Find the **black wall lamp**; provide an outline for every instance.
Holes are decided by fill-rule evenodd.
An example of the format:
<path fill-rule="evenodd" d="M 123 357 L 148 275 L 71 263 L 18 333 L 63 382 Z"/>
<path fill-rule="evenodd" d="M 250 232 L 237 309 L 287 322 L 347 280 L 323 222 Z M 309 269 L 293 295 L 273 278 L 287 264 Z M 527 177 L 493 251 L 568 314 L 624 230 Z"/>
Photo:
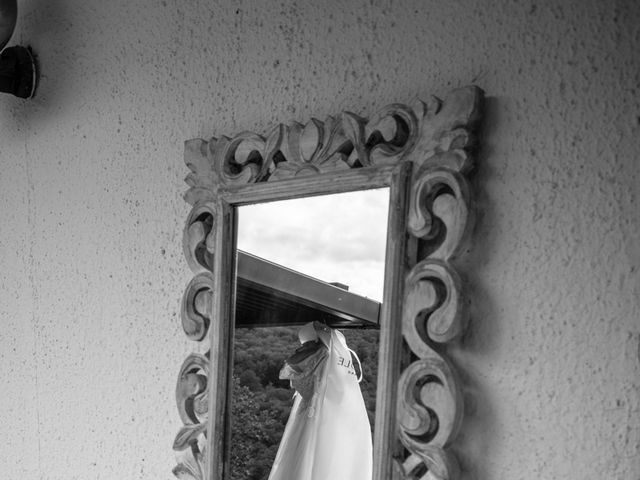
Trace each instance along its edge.
<path fill-rule="evenodd" d="M 4 48 L 12 36 L 17 21 L 17 0 L 0 0 L 0 92 L 14 95 L 21 98 L 29 98 L 33 97 L 37 84 L 37 70 L 34 55 L 29 47 L 16 46 Z"/>

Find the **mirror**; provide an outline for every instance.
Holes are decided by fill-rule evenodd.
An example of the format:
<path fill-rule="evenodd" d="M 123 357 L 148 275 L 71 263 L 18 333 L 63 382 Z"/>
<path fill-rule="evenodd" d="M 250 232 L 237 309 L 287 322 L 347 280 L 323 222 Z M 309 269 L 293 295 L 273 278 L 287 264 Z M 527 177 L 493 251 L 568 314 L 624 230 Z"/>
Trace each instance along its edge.
<path fill-rule="evenodd" d="M 279 380 L 279 374 L 287 358 L 299 347 L 298 330 L 302 325 L 315 321 L 340 329 L 357 358 L 352 360 L 361 379 L 360 387 L 370 425 L 373 430 L 377 373 L 379 315 L 383 294 L 384 264 L 389 189 L 376 189 L 238 207 L 236 304 L 231 427 L 231 480 L 267 480 L 293 404 L 293 391 L 289 380 Z"/>
<path fill-rule="evenodd" d="M 185 334 L 202 346 L 186 358 L 178 374 L 176 399 L 182 424 L 173 444 L 178 463 L 173 473 L 180 478 L 202 480 L 231 480 L 233 363 L 236 331 L 233 325 L 253 322 L 236 314 L 235 293 L 240 298 L 240 274 L 236 288 L 236 271 L 244 260 L 235 248 L 237 229 L 242 227 L 242 209 L 249 205 L 388 187 L 389 209 L 384 260 L 383 298 L 379 310 L 378 371 L 374 427 L 372 480 L 396 478 L 458 478 L 457 460 L 451 449 L 462 421 L 462 387 L 445 348 L 463 332 L 466 320 L 464 285 L 454 260 L 466 252 L 474 216 L 468 177 L 471 173 L 483 92 L 475 86 L 452 90 L 442 101 L 432 96 L 428 101 L 388 105 L 367 119 L 349 112 L 324 120 L 279 125 L 265 136 L 245 131 L 233 137 L 188 140 L 185 145 L 185 161 L 189 169 L 185 199 L 192 207 L 185 225 L 183 241 L 185 257 L 194 274 L 182 297 L 182 324 Z M 296 321 L 269 314 L 262 319 L 272 325 Z M 317 343 L 324 338 L 324 329 L 312 327 Z M 328 313 L 346 323 L 350 322 L 331 307 Z M 331 276 L 320 283 L 343 280 Z"/>

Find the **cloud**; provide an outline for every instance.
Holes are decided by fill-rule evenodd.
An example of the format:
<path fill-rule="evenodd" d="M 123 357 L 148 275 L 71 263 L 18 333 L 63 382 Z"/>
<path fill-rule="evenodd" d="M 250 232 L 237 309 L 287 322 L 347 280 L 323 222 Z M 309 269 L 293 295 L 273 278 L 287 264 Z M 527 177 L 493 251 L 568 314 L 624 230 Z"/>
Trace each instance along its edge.
<path fill-rule="evenodd" d="M 328 282 L 337 281 L 349 285 L 351 291 L 378 300 L 382 298 L 388 203 L 388 189 L 378 189 L 240 207 L 239 218 L 238 248 L 287 267 Z"/>

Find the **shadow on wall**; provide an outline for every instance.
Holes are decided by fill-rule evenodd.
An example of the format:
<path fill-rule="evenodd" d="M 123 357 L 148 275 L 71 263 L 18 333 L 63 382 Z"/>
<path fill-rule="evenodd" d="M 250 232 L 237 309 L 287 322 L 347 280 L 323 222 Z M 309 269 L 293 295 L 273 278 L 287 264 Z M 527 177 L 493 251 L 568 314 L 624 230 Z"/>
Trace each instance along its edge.
<path fill-rule="evenodd" d="M 479 132 L 479 149 L 476 153 L 476 168 L 471 177 L 474 196 L 477 208 L 474 231 L 470 237 L 469 251 L 463 254 L 459 262 L 463 265 L 460 270 L 465 275 L 465 290 L 468 296 L 468 325 L 458 345 L 451 353 L 451 358 L 458 373 L 464 390 L 465 411 L 459 436 L 454 443 L 453 449 L 459 462 L 463 479 L 489 480 L 490 474 L 486 459 L 492 458 L 496 420 L 494 405 L 497 403 L 481 380 L 486 377 L 474 367 L 479 356 L 485 357 L 501 343 L 501 329 L 496 319 L 500 318 L 494 301 L 488 293 L 482 273 L 484 266 L 494 261 L 495 247 L 499 234 L 495 227 L 496 223 L 494 202 L 490 197 L 486 187 L 495 175 L 495 168 L 490 162 L 494 157 L 493 146 L 496 142 L 494 136 L 498 120 L 498 100 L 494 97 L 485 97 L 482 126 Z"/>

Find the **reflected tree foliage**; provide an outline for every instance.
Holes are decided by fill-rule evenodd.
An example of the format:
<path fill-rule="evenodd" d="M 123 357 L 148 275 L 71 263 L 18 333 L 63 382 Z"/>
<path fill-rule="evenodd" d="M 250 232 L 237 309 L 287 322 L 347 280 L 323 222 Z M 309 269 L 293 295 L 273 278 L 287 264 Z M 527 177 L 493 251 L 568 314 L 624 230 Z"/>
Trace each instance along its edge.
<path fill-rule="evenodd" d="M 287 381 L 279 380 L 279 373 L 286 359 L 300 346 L 297 335 L 298 327 L 273 327 L 255 329 L 236 329 L 233 375 L 231 469 L 231 480 L 267 480 L 293 403 L 294 391 Z M 349 346 L 357 355 L 362 366 L 363 379 L 360 385 L 372 428 L 375 417 L 375 406 L 378 352 L 378 330 L 353 330 L 345 329 L 344 333 Z"/>

